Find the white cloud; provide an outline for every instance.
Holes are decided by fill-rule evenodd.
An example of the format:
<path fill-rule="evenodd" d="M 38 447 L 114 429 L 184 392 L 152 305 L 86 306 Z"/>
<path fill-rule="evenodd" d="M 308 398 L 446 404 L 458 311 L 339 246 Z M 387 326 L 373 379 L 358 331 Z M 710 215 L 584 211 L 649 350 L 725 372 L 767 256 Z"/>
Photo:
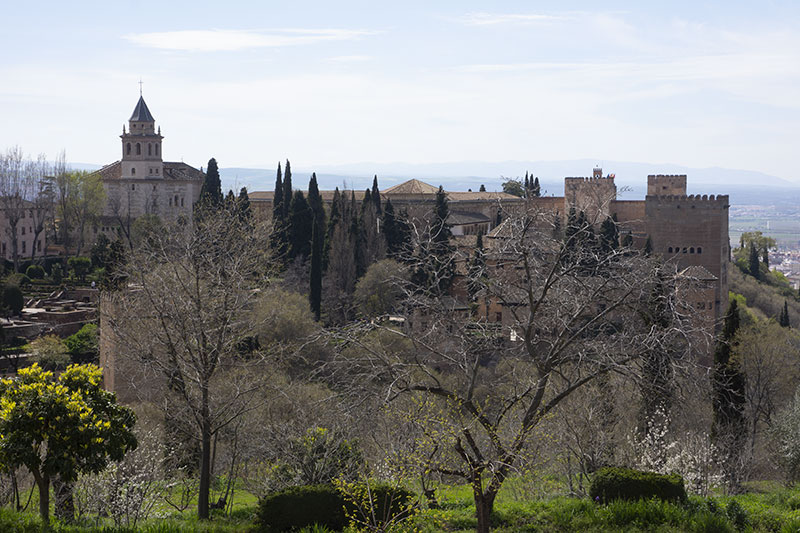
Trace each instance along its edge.
<path fill-rule="evenodd" d="M 214 29 L 212 30 L 187 30 L 131 34 L 124 36 L 127 40 L 144 47 L 166 50 L 207 52 L 212 51 L 233 51 L 251 48 L 263 48 L 313 44 L 323 42 L 352 40 L 377 33 L 372 31 L 340 29 L 316 29 L 258 30 L 228 30 Z"/>
<path fill-rule="evenodd" d="M 480 12 L 473 12 L 465 15 L 459 19 L 463 24 L 474 26 L 483 26 L 505 24 L 535 24 L 559 22 L 572 18 L 564 15 L 528 14 L 504 14 Z"/>

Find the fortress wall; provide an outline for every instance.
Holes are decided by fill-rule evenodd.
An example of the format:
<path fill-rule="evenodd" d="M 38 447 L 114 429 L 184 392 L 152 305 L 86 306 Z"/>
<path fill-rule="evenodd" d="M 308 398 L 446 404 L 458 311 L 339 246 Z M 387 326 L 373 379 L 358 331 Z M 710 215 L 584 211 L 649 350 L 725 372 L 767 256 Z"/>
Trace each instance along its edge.
<path fill-rule="evenodd" d="M 612 216 L 615 215 L 620 226 L 620 232 L 625 233 L 630 232 L 635 235 L 645 233 L 645 201 L 627 201 L 615 200 L 610 203 L 609 209 Z"/>
<path fill-rule="evenodd" d="M 727 269 L 729 254 L 728 219 L 729 197 L 724 195 L 653 196 L 646 197 L 646 232 L 650 237 L 654 253 L 660 254 L 667 260 L 674 261 L 682 268 L 694 265 L 702 266 L 719 279 L 715 289 L 714 305 L 716 318 L 720 318 L 727 307 L 727 294 L 728 290 Z"/>
<path fill-rule="evenodd" d="M 666 195 L 677 195 L 681 196 L 686 195 L 687 187 L 687 175 L 660 175 L 648 175 L 648 190 L 647 195 L 657 196 Z"/>

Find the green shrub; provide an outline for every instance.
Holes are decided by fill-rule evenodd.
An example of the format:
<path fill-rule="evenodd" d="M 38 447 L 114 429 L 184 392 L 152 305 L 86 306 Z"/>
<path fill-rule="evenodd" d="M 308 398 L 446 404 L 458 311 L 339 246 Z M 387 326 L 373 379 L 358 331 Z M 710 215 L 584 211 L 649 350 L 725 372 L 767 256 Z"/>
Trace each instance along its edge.
<path fill-rule="evenodd" d="M 605 503 L 618 499 L 631 500 L 656 498 L 666 501 L 685 501 L 687 497 L 682 477 L 677 474 L 664 475 L 652 472 L 642 471 L 624 468 L 606 467 L 597 471 L 594 475 L 590 489 L 590 496 L 593 500 Z"/>
<path fill-rule="evenodd" d="M 364 527 L 368 530 L 374 530 L 383 531 L 400 522 L 410 518 L 417 508 L 415 494 L 407 489 L 386 483 L 370 483 L 358 482 L 352 483 L 338 482 L 337 487 L 346 502 L 346 514 L 348 521 L 360 527 Z"/>
<path fill-rule="evenodd" d="M 726 510 L 727 517 L 734 526 L 739 530 L 744 530 L 748 524 L 748 516 L 746 510 L 735 500 L 731 500 L 728 504 Z"/>
<path fill-rule="evenodd" d="M 43 279 L 45 275 L 45 272 L 42 266 L 36 265 L 31 265 L 27 267 L 27 268 L 25 273 L 29 279 Z"/>
<path fill-rule="evenodd" d="M 13 273 L 6 278 L 6 285 L 15 285 L 21 287 L 29 286 L 31 282 L 29 277 L 27 275 L 20 273 Z"/>
<path fill-rule="evenodd" d="M 416 497 L 414 493 L 406 489 L 383 483 L 370 483 L 368 496 L 365 483 L 342 483 L 337 487 L 330 485 L 309 485 L 292 487 L 273 493 L 261 500 L 257 514 L 258 531 L 270 533 L 300 529 L 316 525 L 336 531 L 342 530 L 351 520 L 357 524 L 380 529 L 390 524 L 407 518 L 414 507 Z"/>
<path fill-rule="evenodd" d="M 63 279 L 63 266 L 59 263 L 54 263 L 51 270 L 51 275 L 52 279 L 55 284 L 60 284 Z"/>
<path fill-rule="evenodd" d="M 342 530 L 347 524 L 344 499 L 333 485 L 310 485 L 293 487 L 274 493 L 266 497 L 260 502 L 257 515 L 258 531 L 271 533 L 303 528 L 317 524 L 333 530 Z"/>
<path fill-rule="evenodd" d="M 70 257 L 68 260 L 68 266 L 72 272 L 73 276 L 79 279 L 80 282 L 85 282 L 87 275 L 91 272 L 92 266 L 91 260 L 87 257 Z"/>
<path fill-rule="evenodd" d="M 73 357 L 85 357 L 94 358 L 98 353 L 98 327 L 94 324 L 90 323 L 84 325 L 78 332 L 68 337 L 63 341 L 69 354 Z"/>
<path fill-rule="evenodd" d="M 20 315 L 24 305 L 24 298 L 20 287 L 14 284 L 8 284 L 3 290 L 3 298 L 2 298 L 4 307 L 10 310 L 13 315 Z"/>

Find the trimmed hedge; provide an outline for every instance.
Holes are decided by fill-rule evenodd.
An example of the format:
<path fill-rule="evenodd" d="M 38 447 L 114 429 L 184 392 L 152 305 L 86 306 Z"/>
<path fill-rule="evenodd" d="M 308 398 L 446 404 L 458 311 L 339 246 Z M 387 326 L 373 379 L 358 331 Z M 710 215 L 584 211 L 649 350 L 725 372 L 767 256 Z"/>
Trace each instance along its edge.
<path fill-rule="evenodd" d="M 340 531 L 348 525 L 348 517 L 353 517 L 359 520 L 365 519 L 359 509 L 333 485 L 308 485 L 292 487 L 270 494 L 259 502 L 256 522 L 258 526 L 255 531 L 270 533 L 298 530 L 316 524 L 335 531 Z M 371 498 L 374 505 L 374 515 L 381 522 L 407 512 L 410 504 L 415 498 L 414 492 L 387 484 L 370 484 Z"/>
<path fill-rule="evenodd" d="M 343 529 L 347 524 L 344 500 L 333 485 L 310 485 L 292 487 L 270 494 L 260 502 L 257 515 L 258 531 L 270 533 L 288 531 L 316 524 L 338 531 Z"/>
<path fill-rule="evenodd" d="M 605 503 L 615 500 L 632 500 L 658 498 L 664 501 L 686 501 L 687 495 L 682 477 L 677 474 L 664 475 L 653 472 L 635 470 L 626 468 L 606 467 L 598 470 L 594 475 L 590 489 L 590 496 L 593 500 Z"/>

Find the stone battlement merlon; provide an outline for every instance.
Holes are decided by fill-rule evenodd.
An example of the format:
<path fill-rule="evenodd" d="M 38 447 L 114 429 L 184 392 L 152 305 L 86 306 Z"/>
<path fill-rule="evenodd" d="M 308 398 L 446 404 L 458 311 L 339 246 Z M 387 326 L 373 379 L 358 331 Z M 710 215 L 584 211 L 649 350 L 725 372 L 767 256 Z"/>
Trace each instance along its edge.
<path fill-rule="evenodd" d="M 671 178 L 675 178 L 686 179 L 688 175 L 684 174 L 658 174 L 656 175 L 648 175 L 648 180 L 654 179 Z"/>
<path fill-rule="evenodd" d="M 604 181 L 613 182 L 615 178 L 612 176 L 607 176 L 605 177 L 564 177 L 565 181 L 580 182 L 602 182 Z"/>
<path fill-rule="evenodd" d="M 647 195 L 647 202 L 675 204 L 673 203 L 685 203 L 693 206 L 708 207 L 721 209 L 729 207 L 729 195 L 720 195 L 695 194 L 691 195 Z"/>

